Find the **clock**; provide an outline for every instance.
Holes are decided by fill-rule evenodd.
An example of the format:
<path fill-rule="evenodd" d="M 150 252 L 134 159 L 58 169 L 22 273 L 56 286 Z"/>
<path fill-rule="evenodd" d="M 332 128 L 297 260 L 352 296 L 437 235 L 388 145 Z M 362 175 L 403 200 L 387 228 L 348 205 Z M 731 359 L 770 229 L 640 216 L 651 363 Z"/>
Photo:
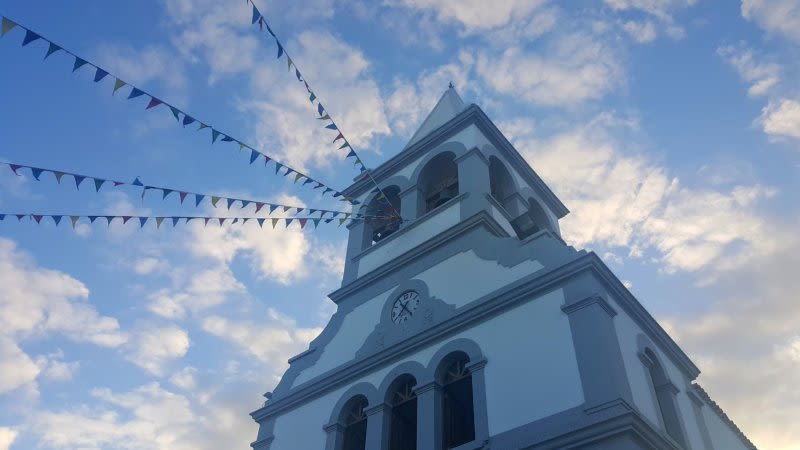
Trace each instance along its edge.
<path fill-rule="evenodd" d="M 418 307 L 420 298 L 418 293 L 412 290 L 405 292 L 399 296 L 398 296 L 393 305 L 391 311 L 391 320 L 397 324 L 404 322 L 411 318 Z"/>

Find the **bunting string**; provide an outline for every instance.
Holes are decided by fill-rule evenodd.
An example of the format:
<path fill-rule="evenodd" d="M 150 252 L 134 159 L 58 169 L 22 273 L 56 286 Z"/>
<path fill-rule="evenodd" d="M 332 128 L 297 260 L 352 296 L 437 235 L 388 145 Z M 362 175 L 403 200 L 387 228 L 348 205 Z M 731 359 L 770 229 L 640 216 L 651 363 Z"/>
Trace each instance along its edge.
<path fill-rule="evenodd" d="M 276 176 L 283 171 L 283 176 L 288 176 L 294 174 L 293 180 L 295 184 L 302 180 L 302 186 L 308 185 L 315 190 L 321 189 L 321 194 L 324 195 L 330 192 L 334 198 L 356 205 L 358 202 L 326 184 L 299 171 L 254 148 L 241 140 L 221 131 L 216 127 L 198 119 L 195 115 L 191 114 L 136 86 L 123 80 L 110 72 L 50 40 L 27 27 L 3 15 L 0 30 L 0 38 L 17 27 L 26 31 L 21 46 L 26 46 L 32 42 L 40 40 L 48 43 L 48 48 L 44 60 L 58 52 L 63 52 L 74 58 L 73 73 L 85 66 L 93 67 L 95 71 L 93 81 L 98 83 L 107 78 L 114 79 L 112 95 L 122 88 L 130 88 L 127 98 L 129 100 L 141 97 L 150 98 L 145 109 L 149 110 L 161 106 L 168 108 L 176 121 L 184 127 L 194 124 L 198 125 L 197 131 L 206 129 L 210 130 L 211 141 L 212 145 L 218 141 L 238 144 L 240 150 L 250 150 L 249 160 L 251 165 L 260 159 L 264 159 L 264 166 L 273 161 Z"/>
<path fill-rule="evenodd" d="M 328 214 L 333 218 L 338 216 L 347 217 L 367 217 L 363 214 L 357 214 L 341 211 L 280 204 L 256 200 L 235 198 L 218 195 L 206 194 L 159 186 L 145 185 L 138 176 L 131 182 L 126 182 L 57 170 L 1 161 L 0 164 L 8 166 L 14 174 L 20 176 L 20 171 L 24 169 L 29 170 L 36 181 L 41 181 L 42 173 L 52 173 L 57 183 L 60 185 L 65 176 L 72 177 L 78 190 L 84 181 L 92 180 L 97 193 L 105 185 L 116 187 L 136 187 L 142 189 L 142 199 L 149 190 L 162 191 L 161 199 L 164 200 L 174 192 L 182 205 L 187 198 L 193 198 L 196 208 L 207 199 L 215 209 L 220 202 L 229 210 L 235 205 L 239 205 L 242 209 L 250 205 L 254 205 L 256 214 L 263 209 L 270 214 L 281 208 L 283 213 L 290 213 L 291 210 L 295 210 L 294 214 L 299 214 L 304 211 L 311 215 L 319 213 L 321 218 Z"/>
<path fill-rule="evenodd" d="M 380 194 L 380 201 L 386 205 L 386 210 L 401 220 L 397 210 L 382 190 L 354 148 L 324 106 L 318 96 L 311 87 L 277 36 L 268 23 L 265 17 L 252 0 L 246 0 L 246 3 L 252 6 L 252 25 L 258 24 L 260 30 L 266 30 L 274 40 L 277 46 L 277 59 L 280 60 L 285 54 L 287 65 L 287 69 L 290 73 L 293 67 L 296 80 L 303 84 L 308 93 L 311 105 L 316 107 L 319 120 L 326 124 L 325 128 L 338 133 L 331 143 L 339 145 L 339 149 L 346 153 L 345 159 L 354 158 L 354 165 L 358 167 L 364 178 L 370 179 Z M 342 141 L 341 145 L 337 142 Z"/>
<path fill-rule="evenodd" d="M 349 221 L 361 220 L 356 218 L 345 218 L 297 217 L 276 217 L 272 218 L 256 217 L 230 217 L 208 216 L 150 216 L 128 215 L 82 215 L 60 214 L 0 213 L 0 223 L 7 218 L 16 217 L 20 223 L 25 219 L 29 219 L 37 224 L 51 221 L 57 226 L 63 221 L 68 220 L 74 229 L 78 223 L 83 223 L 87 221 L 92 224 L 99 219 L 104 219 L 109 227 L 115 221 L 124 225 L 129 222 L 138 224 L 141 229 L 148 223 L 153 223 L 158 230 L 164 222 L 171 223 L 174 228 L 179 224 L 187 224 L 194 220 L 201 222 L 206 226 L 210 223 L 218 226 L 239 224 L 243 225 L 251 221 L 263 229 L 265 223 L 270 224 L 274 230 L 277 225 L 282 223 L 286 229 L 295 221 L 302 230 L 309 223 L 313 224 L 315 229 L 322 223 L 329 224 L 335 220 L 340 226 Z"/>

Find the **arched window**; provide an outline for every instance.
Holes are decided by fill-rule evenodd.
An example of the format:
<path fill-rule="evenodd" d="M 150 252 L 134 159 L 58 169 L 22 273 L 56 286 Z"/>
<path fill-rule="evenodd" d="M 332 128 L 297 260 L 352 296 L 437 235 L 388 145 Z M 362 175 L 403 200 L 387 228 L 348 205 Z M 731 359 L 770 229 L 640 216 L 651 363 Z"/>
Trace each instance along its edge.
<path fill-rule="evenodd" d="M 400 188 L 396 186 L 392 186 L 382 189 L 383 193 L 378 193 L 369 203 L 365 213 L 367 226 L 367 231 L 370 235 L 364 241 L 366 247 L 378 242 L 392 234 L 399 229 L 401 221 L 401 201 L 399 195 Z"/>
<path fill-rule="evenodd" d="M 451 152 L 443 152 L 430 160 L 420 173 L 418 180 L 418 186 L 424 207 L 422 214 L 429 212 L 451 199 L 457 196 L 459 192 L 458 179 L 458 170 L 455 160 L 455 155 Z"/>
<path fill-rule="evenodd" d="M 514 191 L 514 185 L 511 176 L 503 163 L 496 156 L 490 156 L 489 161 L 490 191 L 493 198 L 499 203 L 505 207 L 505 201 Z"/>
<path fill-rule="evenodd" d="M 677 390 L 668 378 L 664 369 L 653 351 L 648 347 L 644 352 L 644 358 L 655 393 L 657 402 L 664 424 L 665 429 L 668 435 L 681 444 L 685 444 L 683 433 L 680 424 L 676 398 Z"/>
<path fill-rule="evenodd" d="M 342 450 L 366 450 L 367 417 L 364 411 L 368 403 L 367 399 L 363 395 L 359 395 L 349 400 L 342 412 L 342 423 L 344 426 Z"/>
<path fill-rule="evenodd" d="M 416 394 L 413 389 L 416 384 L 416 380 L 411 375 L 406 375 L 401 377 L 393 384 L 394 388 L 391 392 L 389 400 L 391 406 L 391 410 L 389 450 L 416 450 L 417 434 L 417 399 Z"/>
<path fill-rule="evenodd" d="M 467 368 L 469 361 L 468 357 L 462 353 L 444 360 L 447 361 L 441 376 L 443 399 L 442 403 L 443 411 L 442 417 L 443 431 L 443 449 L 447 450 L 475 440 L 475 426 L 472 375 Z"/>

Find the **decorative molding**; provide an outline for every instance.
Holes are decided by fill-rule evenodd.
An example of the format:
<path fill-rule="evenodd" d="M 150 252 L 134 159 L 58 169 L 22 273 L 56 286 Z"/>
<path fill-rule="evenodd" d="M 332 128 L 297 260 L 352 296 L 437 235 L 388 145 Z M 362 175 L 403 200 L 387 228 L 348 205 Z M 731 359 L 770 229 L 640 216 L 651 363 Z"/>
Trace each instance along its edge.
<path fill-rule="evenodd" d="M 249 445 L 255 450 L 268 450 L 274 439 L 274 436 L 269 436 L 262 439 L 253 442 Z"/>
<path fill-rule="evenodd" d="M 286 363 L 291 364 L 295 361 L 316 351 L 316 347 L 310 347 L 310 348 L 288 359 Z"/>
<path fill-rule="evenodd" d="M 600 295 L 593 295 L 582 300 L 564 305 L 561 307 L 562 311 L 569 315 L 579 310 L 595 304 L 599 305 L 611 318 L 617 315 L 617 313 L 611 305 Z"/>
<path fill-rule="evenodd" d="M 706 391 L 697 383 L 693 383 L 692 386 L 695 392 L 711 409 L 721 420 L 724 423 L 729 427 L 748 449 L 753 450 L 758 450 L 757 448 L 728 416 L 716 402 L 712 400 Z"/>
<path fill-rule="evenodd" d="M 483 162 L 484 162 L 487 167 L 489 166 L 489 161 L 486 157 L 476 145 L 461 155 L 457 156 L 454 160 L 456 164 L 472 155 L 476 155 Z"/>

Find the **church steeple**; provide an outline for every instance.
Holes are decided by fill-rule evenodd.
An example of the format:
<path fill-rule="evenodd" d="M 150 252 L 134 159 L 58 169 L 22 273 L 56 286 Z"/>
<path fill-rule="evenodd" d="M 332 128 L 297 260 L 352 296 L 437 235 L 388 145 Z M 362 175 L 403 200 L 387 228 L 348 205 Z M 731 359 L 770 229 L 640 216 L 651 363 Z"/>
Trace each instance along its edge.
<path fill-rule="evenodd" d="M 467 107 L 456 91 L 451 82 L 449 87 L 443 94 L 435 106 L 430 112 L 406 145 L 406 148 L 417 142 L 421 138 L 453 118 Z"/>

